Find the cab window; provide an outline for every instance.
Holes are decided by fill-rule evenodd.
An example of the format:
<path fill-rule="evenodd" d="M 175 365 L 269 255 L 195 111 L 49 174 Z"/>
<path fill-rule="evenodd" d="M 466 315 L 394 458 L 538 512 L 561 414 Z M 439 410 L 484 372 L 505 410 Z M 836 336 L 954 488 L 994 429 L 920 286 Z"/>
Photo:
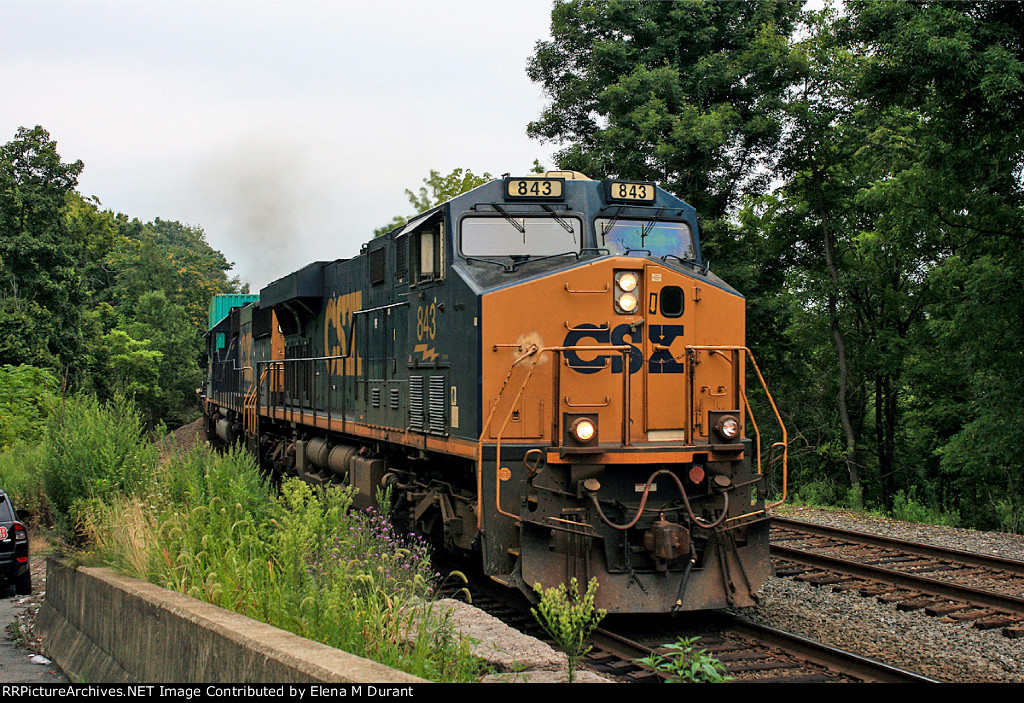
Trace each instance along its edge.
<path fill-rule="evenodd" d="M 439 280 L 443 278 L 444 266 L 444 248 L 443 243 L 444 221 L 440 214 L 411 222 L 402 232 L 403 238 L 408 239 L 409 249 L 409 259 L 411 263 L 412 283 L 416 284 Z"/>
<path fill-rule="evenodd" d="M 581 223 L 575 218 L 529 217 L 473 217 L 462 220 L 461 230 L 461 251 L 463 255 L 473 257 L 538 257 L 579 252 L 581 247 Z"/>
<path fill-rule="evenodd" d="M 612 255 L 636 253 L 659 257 L 671 255 L 686 259 L 695 259 L 695 250 L 691 229 L 686 222 L 663 222 L 632 219 L 608 219 L 600 218 L 594 221 L 598 247 L 609 250 Z"/>

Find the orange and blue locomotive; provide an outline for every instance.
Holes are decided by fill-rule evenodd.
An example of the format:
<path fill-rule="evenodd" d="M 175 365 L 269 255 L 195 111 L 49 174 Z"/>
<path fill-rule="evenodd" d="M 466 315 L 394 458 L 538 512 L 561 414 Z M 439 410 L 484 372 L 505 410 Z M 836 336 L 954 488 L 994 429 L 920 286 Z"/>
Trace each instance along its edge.
<path fill-rule="evenodd" d="M 596 605 L 611 612 L 664 612 L 750 605 L 770 572 L 764 456 L 744 391 L 748 371 L 757 372 L 745 344 L 744 298 L 703 264 L 694 208 L 651 183 L 591 180 L 575 172 L 550 172 L 528 177 L 498 179 L 445 202 L 364 246 L 354 259 L 315 262 L 263 288 L 257 297 L 215 299 L 211 312 L 209 380 L 204 392 L 208 434 L 227 443 L 244 441 L 274 475 L 294 475 L 314 484 L 345 484 L 357 487 L 357 505 L 371 505 L 383 494 L 392 500 L 391 515 L 456 552 L 477 555 L 490 578 L 528 593 L 575 579 L 599 581 Z"/>

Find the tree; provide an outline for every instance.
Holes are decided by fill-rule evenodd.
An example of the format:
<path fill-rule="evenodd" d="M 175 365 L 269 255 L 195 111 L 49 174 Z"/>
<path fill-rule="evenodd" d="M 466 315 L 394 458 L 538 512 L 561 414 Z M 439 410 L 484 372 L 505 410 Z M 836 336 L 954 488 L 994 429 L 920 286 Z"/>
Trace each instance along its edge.
<path fill-rule="evenodd" d="M 798 2 L 557 2 L 552 14 L 552 41 L 540 42 L 527 70 L 552 101 L 528 133 L 560 144 L 559 165 L 598 176 L 660 181 L 704 215 L 704 249 L 720 274 L 748 296 L 748 345 L 756 350 L 797 444 L 795 476 L 805 480 L 823 477 L 888 508 L 901 490 L 955 509 L 986 502 L 1004 525 L 1024 525 L 1024 468 L 1016 450 L 1019 398 L 1024 387 L 1024 322 L 1018 282 L 1024 273 L 1024 131 L 1024 9 L 1019 3 L 848 1 L 842 14 L 831 7 L 801 14 Z"/>
<path fill-rule="evenodd" d="M 472 171 L 457 168 L 446 175 L 441 175 L 438 171 L 431 169 L 429 177 L 422 180 L 424 184 L 417 193 L 407 189 L 405 191 L 411 205 L 415 206 L 417 214 L 424 212 L 446 201 L 493 180 L 493 176 L 486 172 L 481 176 L 476 176 Z M 412 218 L 401 216 L 395 216 L 391 223 L 375 230 L 373 235 L 380 236 L 407 223 Z"/>
<path fill-rule="evenodd" d="M 5 451 L 18 441 L 38 442 L 44 428 L 46 419 L 56 399 L 59 386 L 58 380 L 51 371 L 23 365 L 16 367 L 3 364 L 0 368 L 0 452 Z"/>
<path fill-rule="evenodd" d="M 950 254 L 932 268 L 928 281 L 936 296 L 920 335 L 909 373 L 915 386 L 909 410 L 916 441 L 925 457 L 924 470 L 949 503 L 976 515 L 982 525 L 1019 529 L 1024 512 L 1024 471 L 1016 443 L 1024 424 L 1019 415 L 1019 398 L 1024 386 L 1024 363 L 1018 350 L 1024 342 L 1024 322 L 1018 285 L 1024 270 L 1024 248 L 1019 235 L 1024 226 L 1024 135 L 1019 128 L 1024 116 L 1024 10 L 1019 3 L 961 2 L 888 2 L 850 2 L 849 40 L 862 46 L 867 60 L 857 90 L 876 110 L 911 109 L 921 115 L 915 135 L 922 145 L 916 164 L 901 174 L 902 200 L 898 211 L 931 221 L 933 230 L 944 235 Z"/>
<path fill-rule="evenodd" d="M 146 223 L 104 209 L 97 198 L 84 198 L 75 190 L 82 162 L 64 163 L 46 129 L 20 129 L 14 140 L 0 147 L 0 364 L 27 364 L 59 372 L 64 390 L 89 390 L 105 401 L 120 392 L 141 402 L 150 421 L 184 422 L 193 419 L 196 409 L 194 390 L 199 380 L 200 339 L 212 295 L 238 291 L 238 280 L 226 278 L 231 265 L 207 243 L 203 229 L 161 219 Z"/>
<path fill-rule="evenodd" d="M 658 182 L 696 207 L 705 218 L 722 218 L 738 204 L 741 193 L 764 190 L 770 180 L 772 155 L 782 134 L 782 110 L 786 93 L 796 77 L 788 43 L 803 2 L 718 2 L 714 0 L 691 0 L 683 2 L 600 2 L 593 0 L 557 2 L 552 12 L 551 41 L 539 41 L 527 68 L 530 79 L 542 85 L 551 102 L 539 119 L 528 126 L 530 136 L 566 145 L 558 155 L 559 167 L 581 171 L 595 178 L 625 178 Z"/>
<path fill-rule="evenodd" d="M 0 344 L 0 363 L 14 364 L 27 363 L 71 370 L 77 369 L 88 331 L 80 324 L 87 291 L 80 269 L 84 253 L 82 241 L 68 225 L 65 210 L 83 167 L 82 162 L 66 163 L 61 160 L 56 143 L 41 126 L 31 129 L 19 128 L 14 139 L 0 147 L 0 325 L 6 341 Z"/>

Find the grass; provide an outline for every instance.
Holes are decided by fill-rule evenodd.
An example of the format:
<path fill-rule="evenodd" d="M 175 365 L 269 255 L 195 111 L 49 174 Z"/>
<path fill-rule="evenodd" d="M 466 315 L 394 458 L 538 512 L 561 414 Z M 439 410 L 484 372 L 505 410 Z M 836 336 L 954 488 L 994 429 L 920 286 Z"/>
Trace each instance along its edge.
<path fill-rule="evenodd" d="M 298 480 L 285 481 L 278 496 L 265 483 L 249 457 L 239 451 L 220 455 L 202 447 L 168 459 L 146 493 L 127 495 L 109 506 L 96 506 L 88 528 L 96 548 L 106 561 L 124 572 L 326 644 L 433 681 L 454 682 L 476 681 L 480 673 L 479 662 L 469 654 L 469 643 L 457 636 L 450 614 L 430 600 L 439 575 L 431 571 L 428 547 L 419 536 L 397 534 L 384 516 L 374 510 L 351 511 L 351 489 L 314 488 Z"/>
<path fill-rule="evenodd" d="M 893 498 L 892 510 L 887 511 L 877 508 L 864 507 L 861 494 L 853 489 L 844 489 L 834 483 L 826 481 L 812 481 L 803 485 L 791 495 L 788 506 L 780 506 L 779 511 L 784 513 L 787 508 L 797 506 L 847 510 L 874 517 L 892 518 L 907 522 L 954 527 L 963 526 L 963 522 L 956 512 L 934 507 L 920 497 L 919 492 L 913 487 L 909 490 L 899 490 Z M 1009 520 L 1001 519 L 1001 523 L 1010 524 Z M 1012 526 L 1008 531 L 1015 531 Z"/>
<path fill-rule="evenodd" d="M 374 510 L 352 511 L 352 489 L 314 488 L 298 480 L 285 481 L 279 492 L 267 484 L 249 455 L 237 450 L 219 455 L 204 444 L 188 449 L 161 447 L 150 441 L 136 406 L 122 398 L 103 405 L 87 395 L 71 398 L 50 417 L 43 441 L 34 446 L 13 446 L 0 454 L 0 478 L 11 487 L 21 509 L 51 514 L 61 538 L 75 550 L 70 555 L 74 563 L 106 564 L 128 575 L 186 594 L 303 636 L 436 682 L 478 681 L 481 665 L 455 630 L 451 614 L 432 600 L 439 575 L 432 571 L 427 544 L 414 534 L 397 534 L 385 516 Z"/>

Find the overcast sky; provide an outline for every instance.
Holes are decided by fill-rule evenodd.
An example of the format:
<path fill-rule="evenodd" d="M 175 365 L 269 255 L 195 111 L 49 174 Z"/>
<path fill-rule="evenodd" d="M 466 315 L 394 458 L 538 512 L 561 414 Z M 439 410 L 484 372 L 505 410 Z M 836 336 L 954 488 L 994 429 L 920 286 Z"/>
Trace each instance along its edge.
<path fill-rule="evenodd" d="M 236 264 L 234 272 L 257 289 L 309 262 L 354 256 L 375 228 L 411 211 L 404 190 L 417 190 L 431 168 L 446 173 L 459 166 L 481 174 L 526 173 L 536 158 L 549 168 L 555 146 L 526 138 L 527 122 L 537 119 L 545 103 L 542 91 L 526 77 L 525 68 L 536 41 L 549 37 L 551 0 L 335 0 L 162 2 L 155 0 L 36 2 L 0 0 L 0 143 L 12 140 L 19 126 L 43 125 L 57 142 L 63 161 L 84 161 L 78 190 L 99 199 L 105 208 L 147 221 L 158 217 L 203 227 L 211 245 Z"/>

